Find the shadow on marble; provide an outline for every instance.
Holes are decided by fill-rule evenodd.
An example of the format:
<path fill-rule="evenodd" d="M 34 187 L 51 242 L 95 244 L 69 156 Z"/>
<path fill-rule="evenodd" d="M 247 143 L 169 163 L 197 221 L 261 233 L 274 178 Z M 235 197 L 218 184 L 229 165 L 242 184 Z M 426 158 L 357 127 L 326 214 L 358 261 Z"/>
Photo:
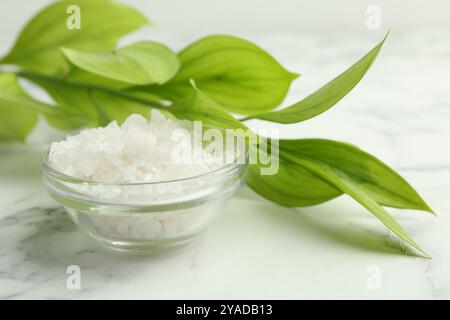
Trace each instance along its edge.
<path fill-rule="evenodd" d="M 299 233 L 305 231 L 311 232 L 321 237 L 324 237 L 334 243 L 351 247 L 366 251 L 371 251 L 386 254 L 417 256 L 414 252 L 407 247 L 402 245 L 400 240 L 393 236 L 387 231 L 383 232 L 381 228 L 373 228 L 372 224 L 368 223 L 368 227 L 348 221 L 353 219 L 360 222 L 361 217 L 357 217 L 349 216 L 347 207 L 340 205 L 333 206 L 332 204 L 315 206 L 307 208 L 291 208 L 279 206 L 271 203 L 263 199 L 256 199 L 260 196 L 254 194 L 249 188 L 245 188 L 236 195 L 240 200 L 249 201 L 260 201 L 257 210 L 259 215 L 269 223 L 275 225 L 283 224 L 286 232 L 292 232 Z M 376 218 L 371 216 L 369 212 L 364 212 L 363 208 L 358 209 L 362 215 L 367 213 L 367 222 Z M 341 221 L 330 223 L 326 218 L 343 219 Z"/>
<path fill-rule="evenodd" d="M 39 149 L 33 149 L 26 145 L 9 144 L 5 145 L 0 145 L 0 175 L 3 181 L 14 181 L 14 183 L 23 183 L 40 181 L 41 177 L 41 161 L 42 151 Z"/>
<path fill-rule="evenodd" d="M 37 264 L 50 268 L 57 266 L 64 268 L 71 264 L 76 264 L 101 269 L 113 268 L 112 266 L 124 265 L 128 262 L 134 261 L 138 262 L 143 261 L 157 263 L 170 259 L 179 253 L 154 256 L 137 256 L 120 254 L 104 248 L 77 227 L 68 216 L 62 206 L 54 207 L 32 207 L 12 213 L 0 221 L 0 227 L 10 233 L 17 232 L 3 244 L 11 247 L 7 250 L 15 250 L 26 258 L 28 263 Z M 409 250 L 401 246 L 399 241 L 392 237 L 380 228 L 365 227 L 347 222 L 346 207 L 340 206 L 324 206 L 300 209 L 287 208 L 275 205 L 261 198 L 246 187 L 240 190 L 236 196 L 236 201 L 250 203 L 252 207 L 252 219 L 261 219 L 265 225 L 277 225 L 283 228 L 283 232 L 291 232 L 300 236 L 306 232 L 317 238 L 324 238 L 332 244 L 342 245 L 361 250 L 390 254 L 412 254 Z M 235 223 L 238 209 L 223 222 L 223 228 L 233 228 L 229 224 Z M 25 153 L 29 155 L 23 159 L 24 164 L 35 160 L 36 154 L 32 153 Z M 330 223 L 329 217 L 345 220 L 337 223 Z M 367 219 L 375 219 L 368 212 Z M 1 173 L 8 169 L 0 166 Z M 1 160 L 8 156 L 1 154 Z"/>

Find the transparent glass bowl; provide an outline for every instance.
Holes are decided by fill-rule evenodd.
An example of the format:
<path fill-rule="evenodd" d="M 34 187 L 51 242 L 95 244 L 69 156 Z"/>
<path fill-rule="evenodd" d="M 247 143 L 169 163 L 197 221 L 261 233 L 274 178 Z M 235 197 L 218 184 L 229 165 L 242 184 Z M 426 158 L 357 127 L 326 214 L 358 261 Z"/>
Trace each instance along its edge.
<path fill-rule="evenodd" d="M 146 183 L 132 183 L 116 184 L 82 180 L 64 174 L 52 168 L 48 162 L 48 150 L 43 157 L 43 177 L 45 185 L 50 196 L 64 206 L 73 221 L 83 230 L 107 247 L 124 252 L 136 253 L 155 254 L 177 249 L 190 243 L 198 237 L 207 227 L 211 221 L 224 207 L 224 203 L 239 187 L 244 182 L 246 171 L 246 165 L 237 161 L 226 165 L 221 168 L 202 175 L 176 180 Z"/>

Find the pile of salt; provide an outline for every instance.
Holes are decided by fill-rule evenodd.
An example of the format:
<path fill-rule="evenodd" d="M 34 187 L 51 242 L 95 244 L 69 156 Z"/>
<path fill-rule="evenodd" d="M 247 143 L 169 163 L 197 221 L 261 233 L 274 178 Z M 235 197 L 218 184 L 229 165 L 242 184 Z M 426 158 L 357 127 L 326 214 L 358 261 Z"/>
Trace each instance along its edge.
<path fill-rule="evenodd" d="M 132 114 L 121 126 L 114 121 L 104 128 L 87 129 L 62 141 L 53 143 L 49 153 L 49 163 L 55 169 L 67 175 L 85 180 L 102 182 L 105 184 L 81 184 L 76 186 L 78 192 L 100 199 L 114 200 L 119 202 L 132 200 L 151 201 L 176 199 L 195 190 L 204 188 L 205 181 L 189 181 L 170 184 L 164 188 L 157 184 L 125 185 L 129 184 L 167 181 L 202 175 L 223 166 L 226 159 L 230 159 L 229 153 L 234 153 L 234 148 L 219 152 L 202 142 L 192 138 L 196 129 L 193 122 L 167 118 L 157 110 L 153 110 L 149 121 L 140 115 Z M 144 240 L 185 236 L 205 224 L 211 210 L 207 205 L 194 208 L 184 209 L 168 212 L 158 212 L 123 215 L 107 212 L 96 212 L 86 216 L 102 235 L 108 237 Z M 180 147 L 180 143 L 185 143 L 191 153 L 191 159 L 197 159 L 196 162 L 179 162 L 174 159 L 174 148 Z M 172 139 L 174 130 L 178 130 L 177 140 Z M 186 139 L 180 139 L 180 133 L 186 135 Z M 199 163 L 198 159 L 206 159 Z M 212 179 L 209 184 L 215 184 Z"/>

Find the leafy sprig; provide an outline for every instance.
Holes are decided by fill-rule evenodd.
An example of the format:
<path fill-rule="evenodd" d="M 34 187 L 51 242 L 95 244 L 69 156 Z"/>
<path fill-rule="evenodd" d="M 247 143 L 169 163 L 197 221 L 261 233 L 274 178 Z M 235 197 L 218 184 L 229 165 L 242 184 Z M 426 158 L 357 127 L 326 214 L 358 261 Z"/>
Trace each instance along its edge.
<path fill-rule="evenodd" d="M 149 22 L 142 14 L 130 7 L 108 0 L 61 0 L 52 4 L 34 16 L 23 29 L 11 50 L 0 62 L 21 67 L 18 72 L 0 72 L 0 142 L 24 141 L 37 121 L 38 115 L 42 114 L 50 125 L 63 130 L 72 130 L 88 126 L 104 125 L 112 120 L 122 121 L 132 113 L 149 114 L 149 108 L 156 108 L 175 117 L 192 120 L 201 120 L 208 125 L 225 128 L 247 128 L 244 122 L 252 118 L 281 123 L 295 123 L 307 120 L 318 115 L 332 107 L 357 85 L 374 61 L 385 41 L 386 37 L 356 63 L 324 86 L 304 99 L 284 109 L 273 111 L 284 100 L 291 83 L 299 75 L 285 69 L 267 52 L 249 41 L 228 35 L 212 35 L 196 41 L 177 54 L 163 44 L 152 41 L 141 41 L 121 48 L 116 45 L 120 38 Z M 261 163 L 249 165 L 248 185 L 257 193 L 278 204 L 291 207 L 301 207 L 319 204 L 346 193 L 375 215 L 380 221 L 401 239 L 408 243 L 424 256 L 429 257 L 383 207 L 392 207 L 433 212 L 413 188 L 399 175 L 385 164 L 367 153 L 353 146 L 332 140 L 314 139 L 281 140 L 279 144 L 280 169 L 276 175 L 260 175 Z M 44 89 L 54 99 L 54 104 L 43 103 L 32 98 L 19 86 L 18 78 L 25 78 Z M 66 8 L 74 3 L 81 7 L 83 28 L 77 30 L 65 29 Z M 245 116 L 237 120 L 230 112 Z"/>

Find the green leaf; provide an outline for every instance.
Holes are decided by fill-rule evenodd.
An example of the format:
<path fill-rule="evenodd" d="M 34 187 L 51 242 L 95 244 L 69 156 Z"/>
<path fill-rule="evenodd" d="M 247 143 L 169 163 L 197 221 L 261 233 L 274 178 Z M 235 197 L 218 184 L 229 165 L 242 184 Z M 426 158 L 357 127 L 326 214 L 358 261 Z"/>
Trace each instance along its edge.
<path fill-rule="evenodd" d="M 258 193 L 272 201 L 289 206 L 303 206 L 317 204 L 334 198 L 345 192 L 370 211 L 387 227 L 400 238 L 413 247 L 426 257 L 429 257 L 396 221 L 377 201 L 384 201 L 391 205 L 429 209 L 411 187 L 397 174 L 373 157 L 351 146 L 331 141 L 312 139 L 308 140 L 280 140 L 280 169 L 276 175 L 259 175 L 260 164 L 250 165 L 248 185 Z M 192 120 L 207 120 L 207 124 L 230 128 L 245 128 L 224 110 L 213 100 L 197 89 L 194 84 L 194 89 L 189 98 L 182 105 L 174 105 L 173 114 Z M 395 184 L 394 188 L 382 183 L 383 178 Z M 356 167 L 353 171 L 352 166 Z"/>
<path fill-rule="evenodd" d="M 137 11 L 125 5 L 109 0 L 64 0 L 55 2 L 44 9 L 31 19 L 23 29 L 11 51 L 0 63 L 20 65 L 26 69 L 40 72 L 51 73 L 60 72 L 67 65 L 59 48 L 63 46 L 85 51 L 112 50 L 115 46 L 118 39 L 142 26 L 149 21 Z M 78 5 L 80 9 L 80 29 L 69 29 L 66 25 L 67 20 L 70 16 L 66 10 L 73 5 Z"/>
<path fill-rule="evenodd" d="M 359 188 L 381 205 L 405 209 L 413 209 L 433 212 L 416 191 L 398 174 L 382 162 L 371 155 L 351 145 L 334 141 L 321 139 L 303 139 L 299 140 L 280 140 L 280 149 L 288 152 L 304 159 L 308 159 L 316 163 L 322 163 L 336 169 L 345 174 L 345 176 L 351 178 L 353 183 L 358 185 Z"/>
<path fill-rule="evenodd" d="M 61 129 L 73 129 L 85 126 L 93 126 L 105 125 L 111 121 L 115 120 L 121 123 L 130 115 L 134 113 L 140 114 L 148 118 L 150 114 L 151 110 L 150 106 L 123 98 L 119 96 L 93 90 L 94 89 L 74 86 L 70 83 L 68 83 L 56 78 L 34 77 L 30 74 L 27 78 L 43 88 L 60 106 L 63 110 L 85 116 L 82 122 L 75 122 L 70 119 L 47 119 L 51 125 Z"/>
<path fill-rule="evenodd" d="M 247 129 L 247 127 L 236 119 L 223 108 L 218 103 L 198 89 L 192 79 L 190 82 L 190 89 L 186 94 L 185 98 L 173 104 L 169 109 L 169 111 L 179 118 L 194 121 L 203 121 L 203 124 L 208 125 L 213 127 L 233 129 Z"/>
<path fill-rule="evenodd" d="M 65 75 L 56 75 L 57 79 L 75 85 L 79 84 L 83 84 L 87 86 L 98 86 L 119 91 L 124 90 L 128 88 L 133 88 L 128 83 L 111 79 L 97 75 L 93 73 L 90 73 L 75 66 L 71 64 L 70 69 Z"/>
<path fill-rule="evenodd" d="M 61 108 L 62 115 L 56 115 L 45 114 L 44 116 L 48 124 L 52 126 L 57 129 L 65 131 L 72 131 L 86 126 L 87 121 L 85 117 L 81 116 L 82 115 L 73 114 L 69 116 L 64 114 L 66 111 Z"/>
<path fill-rule="evenodd" d="M 88 53 L 66 48 L 63 49 L 63 53 L 72 64 L 79 68 L 96 75 L 128 84 L 137 85 L 156 84 L 163 84 L 173 77 L 179 69 L 179 62 L 177 56 L 169 48 L 162 44 L 151 41 L 141 41 L 113 51 L 104 53 Z"/>
<path fill-rule="evenodd" d="M 35 100 L 27 95 L 22 89 L 17 82 L 16 75 L 11 73 L 2 73 L 0 76 L 0 115 L 0 123 L 2 123 L 0 130 L 0 141 L 17 140 L 24 141 L 26 137 L 33 127 L 36 122 L 39 113 L 43 114 L 47 121 L 57 128 L 67 130 L 71 130 L 79 127 L 86 122 L 85 116 L 83 115 L 58 105 L 54 106 Z"/>
<path fill-rule="evenodd" d="M 357 85 L 374 61 L 387 37 L 387 36 L 376 46 L 356 63 L 344 72 L 318 90 L 299 102 L 281 110 L 267 113 L 263 113 L 247 117 L 242 120 L 259 119 L 288 124 L 289 123 L 295 123 L 307 120 L 316 116 L 324 112 L 333 106 Z"/>
<path fill-rule="evenodd" d="M 38 118 L 38 113 L 36 110 L 40 109 L 42 105 L 24 93 L 20 86 L 17 84 L 15 75 L 10 73 L 2 73 L 0 77 L 0 142 L 19 141 L 24 141 L 29 132 L 32 130 L 36 123 Z"/>
<path fill-rule="evenodd" d="M 325 202 L 341 195 L 341 191 L 329 185 L 329 184 L 318 178 L 302 167 L 279 158 L 279 171 L 274 175 L 260 175 L 261 164 L 250 164 L 247 179 L 247 183 L 255 192 L 268 199 L 283 206 L 294 207 L 301 207 L 319 204 Z"/>
<path fill-rule="evenodd" d="M 307 206 L 324 202 L 343 194 L 340 191 L 312 175 L 307 170 L 280 159 L 280 167 L 277 175 L 260 175 L 260 170 L 262 166 L 259 164 L 249 164 L 247 183 L 255 192 L 272 201 L 285 206 Z M 247 129 L 247 127 L 237 120 L 211 98 L 198 89 L 192 80 L 191 91 L 186 98 L 173 105 L 169 109 L 176 117 L 193 121 L 201 121 L 206 125 L 228 129 Z"/>
<path fill-rule="evenodd" d="M 54 127 L 64 130 L 71 130 L 83 127 L 84 126 L 94 126 L 97 122 L 97 111 L 92 105 L 87 94 L 87 91 L 79 88 L 70 86 L 63 82 L 48 80 L 44 77 L 35 77 L 31 76 L 26 78 L 44 89 L 55 101 L 59 105 L 61 109 L 68 113 L 72 113 L 77 115 L 80 117 L 74 119 L 70 118 L 64 118 L 46 117 L 46 120 Z"/>
<path fill-rule="evenodd" d="M 193 43 L 179 53 L 181 64 L 180 72 L 169 82 L 161 87 L 155 86 L 144 88 L 172 100 L 180 100 L 190 92 L 189 79 L 194 79 L 199 89 L 219 103 L 224 109 L 240 114 L 250 114 L 274 109 L 281 103 L 286 95 L 291 82 L 299 75 L 288 72 L 271 56 L 264 50 L 248 41 L 232 36 L 216 35 L 206 37 Z"/>
<path fill-rule="evenodd" d="M 103 123 L 100 121 L 99 125 L 105 125 L 111 121 L 115 120 L 119 123 L 124 122 L 129 115 L 134 114 L 139 114 L 143 116 L 148 119 L 150 116 L 152 108 L 146 105 L 136 102 L 125 99 L 115 96 L 109 95 L 105 93 L 99 92 L 93 92 L 94 101 L 97 105 L 96 108 L 99 113 L 101 119 L 103 116 Z"/>
<path fill-rule="evenodd" d="M 340 191 L 319 179 L 304 169 L 297 165 L 293 165 L 289 162 L 280 159 L 279 170 L 276 175 L 260 175 L 260 170 L 262 166 L 258 163 L 249 165 L 247 184 L 256 192 L 268 199 L 279 204 L 286 206 L 307 206 L 321 203 L 334 198 L 342 194 Z M 191 91 L 185 99 L 173 105 L 169 109 L 176 117 L 193 121 L 198 120 L 202 121 L 206 125 L 229 129 L 247 129 L 247 127 L 237 120 L 225 110 L 220 105 L 197 88 L 192 81 Z"/>
<path fill-rule="evenodd" d="M 313 174 L 327 182 L 350 196 L 362 205 L 372 213 L 389 229 L 401 239 L 416 249 L 425 257 L 430 258 L 410 236 L 384 208 L 375 201 L 365 188 L 361 187 L 360 183 L 354 180 L 353 177 L 347 175 L 346 172 L 336 167 L 333 167 L 323 162 L 317 162 L 300 158 L 287 152 L 283 152 L 283 157 L 288 160 L 299 165 L 308 170 Z"/>

